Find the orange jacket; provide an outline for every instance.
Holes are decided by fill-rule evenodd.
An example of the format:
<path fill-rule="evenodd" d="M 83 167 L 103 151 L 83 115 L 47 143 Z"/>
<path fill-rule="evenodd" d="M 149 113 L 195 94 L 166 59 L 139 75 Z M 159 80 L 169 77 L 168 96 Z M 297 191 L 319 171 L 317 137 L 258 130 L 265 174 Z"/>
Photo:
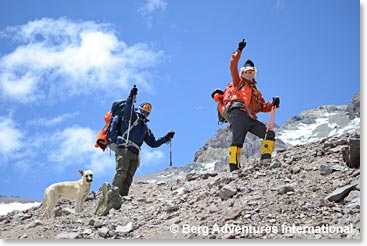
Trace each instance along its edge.
<path fill-rule="evenodd" d="M 233 91 L 231 99 L 231 102 L 238 100 L 244 103 L 250 109 L 254 119 L 257 119 L 256 113 L 260 112 L 271 112 L 272 102 L 265 102 L 264 98 L 260 92 L 257 88 L 255 83 L 252 84 L 252 86 L 241 77 L 238 72 L 238 63 L 242 52 L 238 50 L 237 52 L 233 52 L 230 63 L 230 69 L 233 81 Z M 246 108 L 242 108 L 240 109 L 248 113 Z"/>

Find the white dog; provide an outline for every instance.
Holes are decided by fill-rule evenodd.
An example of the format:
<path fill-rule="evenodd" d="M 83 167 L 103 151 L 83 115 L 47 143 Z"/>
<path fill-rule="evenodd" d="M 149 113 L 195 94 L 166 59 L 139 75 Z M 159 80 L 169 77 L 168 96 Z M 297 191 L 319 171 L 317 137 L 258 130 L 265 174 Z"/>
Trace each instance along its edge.
<path fill-rule="evenodd" d="M 75 201 L 75 212 L 78 213 L 82 210 L 83 204 L 90 191 L 91 184 L 93 179 L 93 172 L 90 170 L 82 171 L 84 170 L 79 170 L 79 172 L 83 177 L 78 181 L 62 182 L 53 184 L 46 188 L 44 195 L 44 199 L 41 207 L 39 211 L 44 213 L 47 219 L 52 217 L 52 212 L 57 203 L 58 199 L 61 197 L 71 201 Z"/>

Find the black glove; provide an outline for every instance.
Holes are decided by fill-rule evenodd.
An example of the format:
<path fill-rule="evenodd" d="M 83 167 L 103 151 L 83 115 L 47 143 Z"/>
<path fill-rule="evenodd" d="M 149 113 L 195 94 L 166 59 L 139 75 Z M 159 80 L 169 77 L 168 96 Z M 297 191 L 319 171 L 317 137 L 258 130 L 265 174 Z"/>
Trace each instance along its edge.
<path fill-rule="evenodd" d="M 136 96 L 137 94 L 138 88 L 134 85 L 135 86 L 131 89 L 129 97 L 132 98 Z"/>
<path fill-rule="evenodd" d="M 171 141 L 172 138 L 174 137 L 175 133 L 174 131 L 171 131 L 167 133 L 164 138 L 165 138 L 166 142 Z"/>
<path fill-rule="evenodd" d="M 244 38 L 241 42 L 239 42 L 238 46 L 238 50 L 242 51 L 243 49 L 244 47 L 245 49 L 246 43 Z"/>
<path fill-rule="evenodd" d="M 280 100 L 278 96 L 274 96 L 276 97 L 273 97 L 272 106 L 277 106 L 275 107 L 279 108 L 280 102 Z"/>

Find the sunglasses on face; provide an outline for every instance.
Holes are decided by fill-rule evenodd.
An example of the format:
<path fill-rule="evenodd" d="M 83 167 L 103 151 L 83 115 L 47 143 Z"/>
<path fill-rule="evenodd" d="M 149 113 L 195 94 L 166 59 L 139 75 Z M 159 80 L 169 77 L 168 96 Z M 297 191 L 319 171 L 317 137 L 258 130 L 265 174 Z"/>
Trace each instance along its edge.
<path fill-rule="evenodd" d="M 245 73 L 247 75 L 255 75 L 255 70 L 246 70 Z"/>

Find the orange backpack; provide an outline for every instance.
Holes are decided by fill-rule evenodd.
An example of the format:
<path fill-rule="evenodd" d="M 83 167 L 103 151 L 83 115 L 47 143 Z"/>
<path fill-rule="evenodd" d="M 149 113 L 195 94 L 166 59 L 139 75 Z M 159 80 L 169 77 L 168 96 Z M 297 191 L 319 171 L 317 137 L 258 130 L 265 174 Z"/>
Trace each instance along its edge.
<path fill-rule="evenodd" d="M 97 136 L 95 147 L 98 148 L 99 146 L 104 152 L 108 145 L 108 132 L 111 121 L 112 116 L 112 112 L 107 112 L 104 117 L 105 123 L 106 123 L 104 127 L 100 130 Z"/>
<path fill-rule="evenodd" d="M 223 97 L 223 103 L 221 115 L 222 119 L 223 120 L 219 122 L 226 123 L 230 122 L 229 115 L 229 109 L 231 102 L 232 92 L 233 88 L 233 84 L 231 83 L 229 83 L 224 90 Z"/>

